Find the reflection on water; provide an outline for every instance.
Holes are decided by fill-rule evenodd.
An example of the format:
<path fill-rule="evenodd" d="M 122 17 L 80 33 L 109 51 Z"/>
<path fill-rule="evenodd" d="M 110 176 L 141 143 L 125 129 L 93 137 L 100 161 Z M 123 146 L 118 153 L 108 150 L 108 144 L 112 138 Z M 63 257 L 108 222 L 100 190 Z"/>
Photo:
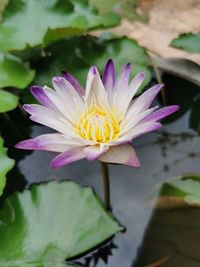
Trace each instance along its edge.
<path fill-rule="evenodd" d="M 80 265 L 90 267 L 104 267 L 108 261 L 108 267 L 142 267 L 154 262 L 161 260 L 164 262 L 161 266 L 168 267 L 197 267 L 200 260 L 200 247 L 199 243 L 200 237 L 200 210 L 196 209 L 192 209 L 171 211 L 153 211 L 153 206 L 148 199 L 149 194 L 156 185 L 164 181 L 168 178 L 176 176 L 184 173 L 199 172 L 200 160 L 200 139 L 194 131 L 188 129 L 189 112 L 176 121 L 166 125 L 163 131 L 148 134 L 134 141 L 134 145 L 141 161 L 141 169 L 134 169 L 123 166 L 110 166 L 111 184 L 111 201 L 114 214 L 118 219 L 127 229 L 126 233 L 121 233 L 116 236 L 112 242 L 104 246 L 98 251 L 93 252 L 81 259 L 77 259 L 75 262 Z M 25 185 L 23 177 L 26 177 L 28 184 L 35 183 L 46 180 L 53 180 L 72 179 L 84 185 L 91 185 L 102 198 L 102 184 L 99 163 L 83 160 L 57 170 L 51 170 L 49 164 L 54 154 L 41 151 L 31 153 L 10 149 L 10 156 L 18 157 L 19 161 L 18 165 L 14 172 L 9 173 L 10 189 L 12 184 L 20 191 Z M 31 137 L 44 133 L 49 133 L 49 129 L 37 125 L 31 126 Z M 21 138 L 10 136 L 6 136 L 6 140 L 10 139 L 9 148 Z M 20 180 L 20 186 L 17 184 Z"/>

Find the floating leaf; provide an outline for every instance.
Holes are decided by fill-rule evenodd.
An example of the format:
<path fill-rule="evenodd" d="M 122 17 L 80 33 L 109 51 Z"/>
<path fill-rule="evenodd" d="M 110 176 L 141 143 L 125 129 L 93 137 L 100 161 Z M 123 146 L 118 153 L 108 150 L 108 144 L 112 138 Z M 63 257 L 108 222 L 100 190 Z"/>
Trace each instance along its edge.
<path fill-rule="evenodd" d="M 105 211 L 97 196 L 96 197 L 90 188 L 82 188 L 74 182 L 51 182 L 47 184 L 35 185 L 29 190 L 27 190 L 22 193 L 16 193 L 7 199 L 0 213 L 0 238 L 0 266 L 14 266 L 18 267 L 25 266 L 45 266 L 52 267 L 59 266 L 64 260 L 78 255 L 85 252 L 104 241 L 111 236 L 122 229 L 109 213 Z"/>
<path fill-rule="evenodd" d="M 21 50 L 29 46 L 35 46 L 41 44 L 47 44 L 54 39 L 53 33 L 56 35 L 55 39 L 58 38 L 60 31 L 64 31 L 62 37 L 68 35 L 68 30 L 70 36 L 74 31 L 75 35 L 80 30 L 84 32 L 89 29 L 100 27 L 106 27 L 118 24 L 119 23 L 119 19 L 117 15 L 111 14 L 100 15 L 89 5 L 87 0 L 62 0 L 42 1 L 38 2 L 37 0 L 10 0 L 6 7 L 0 29 L 0 50 L 4 51 L 17 50 Z"/>
<path fill-rule="evenodd" d="M 164 182 L 161 188 L 162 189 L 155 190 L 155 192 L 153 192 L 153 196 L 155 193 L 155 196 L 159 195 L 159 196 L 156 203 L 158 208 L 164 209 L 181 207 L 190 206 L 200 207 L 200 175 L 195 174 L 191 174 L 191 175 L 180 176 L 169 180 L 169 181 Z"/>
<path fill-rule="evenodd" d="M 137 267 L 146 266 L 144 267 L 156 266 L 151 263 L 164 259 L 166 260 L 157 266 L 164 267 L 196 267 L 200 266 L 200 257 L 199 259 L 200 251 L 200 208 L 182 208 L 180 209 L 156 211 L 153 213 L 138 253 L 137 260 L 133 263 L 132 267 Z"/>
<path fill-rule="evenodd" d="M 147 85 L 152 77 L 148 65 L 147 56 L 145 50 L 134 41 L 127 38 L 109 38 L 109 39 L 86 36 L 87 37 L 72 38 L 68 40 L 58 42 L 50 47 L 46 51 L 47 57 L 38 61 L 38 72 L 33 84 L 46 84 L 50 86 L 52 77 L 56 75 L 60 75 L 62 69 L 68 70 L 71 73 L 80 81 L 84 87 L 88 69 L 92 65 L 96 65 L 101 73 L 108 58 L 113 58 L 118 72 L 123 65 L 129 62 L 133 63 L 132 66 L 132 78 L 137 73 L 141 71 L 145 71 L 146 77 L 143 86 Z"/>
<path fill-rule="evenodd" d="M 200 135 L 200 97 L 198 97 L 194 102 L 192 108 L 190 116 L 189 124 L 191 128 L 198 132 Z"/>
<path fill-rule="evenodd" d="M 7 155 L 7 149 L 3 147 L 4 142 L 1 136 L 0 139 L 0 195 L 2 195 L 4 187 L 5 187 L 6 181 L 6 174 L 13 168 L 14 164 L 14 160 L 9 158 Z"/>
<path fill-rule="evenodd" d="M 15 95 L 9 92 L 2 90 L 0 90 L 0 113 L 5 112 L 12 110 L 16 108 L 18 104 L 18 97 Z"/>
<path fill-rule="evenodd" d="M 22 89 L 24 88 L 31 82 L 34 77 L 35 72 L 34 71 L 29 69 L 16 57 L 12 55 L 8 54 L 1 54 L 0 52 L 0 87 L 9 87 L 7 86 L 16 87 Z"/>
<path fill-rule="evenodd" d="M 190 33 L 185 33 L 187 34 L 182 34 L 178 37 L 172 41 L 170 45 L 177 48 L 190 52 L 195 53 L 200 53 L 200 33 L 196 34 Z"/>

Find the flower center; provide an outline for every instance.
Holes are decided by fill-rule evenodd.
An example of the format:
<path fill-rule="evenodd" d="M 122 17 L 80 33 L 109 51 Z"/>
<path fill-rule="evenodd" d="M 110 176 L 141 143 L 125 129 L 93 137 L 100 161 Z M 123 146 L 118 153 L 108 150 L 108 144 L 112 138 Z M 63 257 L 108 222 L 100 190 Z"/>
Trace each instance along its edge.
<path fill-rule="evenodd" d="M 119 136 L 121 120 L 121 116 L 117 115 L 117 113 L 112 110 L 105 110 L 96 106 L 90 108 L 85 110 L 80 118 L 77 122 L 76 127 L 76 131 L 79 135 L 81 138 L 93 141 L 97 143 L 106 143 L 114 140 Z"/>

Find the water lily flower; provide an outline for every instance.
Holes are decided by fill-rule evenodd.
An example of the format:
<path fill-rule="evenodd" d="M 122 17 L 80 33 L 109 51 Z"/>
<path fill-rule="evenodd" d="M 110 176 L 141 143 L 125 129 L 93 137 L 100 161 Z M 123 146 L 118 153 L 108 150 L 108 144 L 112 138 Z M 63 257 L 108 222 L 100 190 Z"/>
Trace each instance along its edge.
<path fill-rule="evenodd" d="M 57 133 L 46 134 L 18 143 L 16 147 L 22 149 L 55 151 L 59 153 L 51 162 L 51 168 L 57 168 L 75 161 L 86 158 L 90 161 L 97 159 L 104 162 L 123 164 L 133 167 L 139 167 L 140 163 L 135 151 L 131 143 L 131 141 L 142 134 L 156 130 L 162 126 L 160 120 L 176 111 L 179 107 L 175 105 L 158 109 L 158 106 L 150 107 L 153 101 L 163 86 L 162 84 L 156 85 L 146 91 L 138 97 L 134 98 L 144 79 L 144 72 L 137 74 L 133 80 L 129 83 L 129 77 L 131 69 L 130 63 L 123 67 L 117 78 L 115 78 L 115 71 L 113 62 L 110 59 L 107 63 L 101 78 L 96 67 L 91 67 L 88 73 L 85 90 L 71 74 L 65 72 L 63 77 L 54 77 L 52 81 L 55 91 L 46 86 L 42 87 L 34 86 L 31 89 L 32 94 L 41 104 L 24 105 L 25 111 L 31 114 L 30 119 L 36 122 L 54 129 Z"/>

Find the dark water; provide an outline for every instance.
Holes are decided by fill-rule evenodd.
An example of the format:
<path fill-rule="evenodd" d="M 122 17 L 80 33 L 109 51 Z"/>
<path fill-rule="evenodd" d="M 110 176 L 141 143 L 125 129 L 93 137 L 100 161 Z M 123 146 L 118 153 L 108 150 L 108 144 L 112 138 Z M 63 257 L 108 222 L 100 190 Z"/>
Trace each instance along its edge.
<path fill-rule="evenodd" d="M 200 210 L 196 209 L 161 211 L 154 211 L 154 206 L 149 197 L 152 190 L 155 186 L 169 178 L 188 173 L 200 172 L 200 138 L 194 130 L 189 129 L 190 108 L 193 102 L 193 97 L 199 93 L 199 88 L 187 82 L 165 74 L 164 78 L 168 88 L 173 88 L 173 100 L 171 96 L 172 92 L 168 90 L 167 95 L 168 102 L 181 104 L 181 110 L 179 114 L 179 118 L 170 123 L 165 124 L 162 130 L 144 135 L 133 142 L 141 162 L 141 169 L 134 169 L 123 166 L 110 166 L 111 188 L 111 201 L 114 215 L 127 229 L 126 233 L 118 233 L 112 241 L 100 249 L 77 261 L 82 263 L 87 262 L 86 266 L 132 267 L 151 266 L 150 264 L 163 259 L 163 264 L 152 266 L 177 267 L 195 267 L 200 266 Z M 14 170 L 10 173 L 6 190 L 6 194 L 16 190 L 21 190 L 28 184 L 51 180 L 73 179 L 83 185 L 92 186 L 101 198 L 103 190 L 99 163 L 83 160 L 57 170 L 51 170 L 49 164 L 55 154 L 46 152 L 24 152 L 13 149 L 12 145 L 22 138 L 18 136 L 11 124 L 4 117 L 1 124 L 3 136 L 9 149 L 9 155 L 17 159 L 18 163 Z M 15 122 L 21 133 L 27 138 L 29 134 L 34 137 L 40 134 L 50 132 L 47 128 L 30 123 L 20 112 L 9 114 L 11 118 L 15 115 Z"/>

